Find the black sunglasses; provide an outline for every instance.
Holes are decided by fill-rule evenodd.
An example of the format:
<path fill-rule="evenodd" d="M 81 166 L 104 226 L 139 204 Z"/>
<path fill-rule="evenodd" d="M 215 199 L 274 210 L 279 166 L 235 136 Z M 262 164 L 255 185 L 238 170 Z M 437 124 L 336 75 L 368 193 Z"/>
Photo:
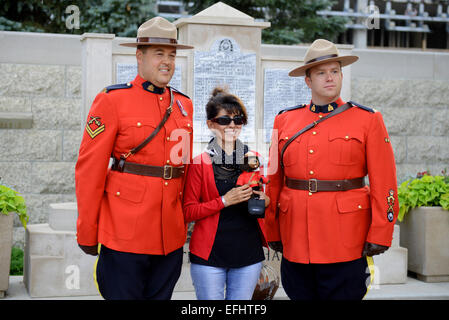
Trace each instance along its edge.
<path fill-rule="evenodd" d="M 244 120 L 242 116 L 236 116 L 233 118 L 228 117 L 230 116 L 221 116 L 223 117 L 214 118 L 210 120 L 212 121 L 219 124 L 220 125 L 229 125 L 233 120 L 235 125 L 242 125 L 244 122 Z"/>

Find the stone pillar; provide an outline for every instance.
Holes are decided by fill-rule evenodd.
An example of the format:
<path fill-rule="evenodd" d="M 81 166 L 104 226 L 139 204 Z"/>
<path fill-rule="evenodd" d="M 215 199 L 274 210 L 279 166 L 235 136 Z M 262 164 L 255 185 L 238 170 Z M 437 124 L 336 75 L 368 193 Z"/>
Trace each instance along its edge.
<path fill-rule="evenodd" d="M 116 36 L 113 34 L 84 33 L 81 37 L 82 47 L 82 86 L 81 90 L 82 94 L 81 123 L 81 130 L 84 130 L 86 119 L 92 103 L 96 95 L 105 87 L 112 83 L 113 66 L 112 61 L 112 41 Z"/>
<path fill-rule="evenodd" d="M 355 28 L 357 29 L 353 29 L 353 43 L 355 48 L 360 49 L 365 49 L 367 46 L 367 29 L 365 28 Z M 360 13 L 366 13 L 367 11 L 367 0 L 357 0 L 357 12 Z M 365 25 L 366 19 L 367 18 L 357 18 L 357 25 Z"/>

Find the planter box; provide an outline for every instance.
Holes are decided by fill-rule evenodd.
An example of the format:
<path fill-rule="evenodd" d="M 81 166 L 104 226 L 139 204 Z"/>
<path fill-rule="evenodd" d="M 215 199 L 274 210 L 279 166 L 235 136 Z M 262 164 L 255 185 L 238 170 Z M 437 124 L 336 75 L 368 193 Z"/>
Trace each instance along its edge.
<path fill-rule="evenodd" d="M 24 271 L 23 280 L 30 296 L 34 298 L 55 297 L 96 296 L 100 295 L 94 284 L 93 274 L 96 257 L 84 254 L 78 246 L 76 239 L 76 227 L 77 207 L 75 203 L 50 204 L 48 224 L 28 224 L 25 236 Z"/>
<path fill-rule="evenodd" d="M 408 248 L 408 270 L 416 274 L 419 280 L 427 282 L 436 282 L 449 281 L 449 211 L 445 210 L 440 207 L 420 207 L 414 209 L 407 213 L 402 223 L 400 223 L 401 228 L 400 241 L 401 246 Z"/>
<path fill-rule="evenodd" d="M 5 294 L 8 289 L 9 285 L 9 278 L 10 266 L 11 252 L 13 231 L 13 227 L 14 213 L 11 213 L 7 216 L 0 213 L 0 298 L 4 297 Z"/>

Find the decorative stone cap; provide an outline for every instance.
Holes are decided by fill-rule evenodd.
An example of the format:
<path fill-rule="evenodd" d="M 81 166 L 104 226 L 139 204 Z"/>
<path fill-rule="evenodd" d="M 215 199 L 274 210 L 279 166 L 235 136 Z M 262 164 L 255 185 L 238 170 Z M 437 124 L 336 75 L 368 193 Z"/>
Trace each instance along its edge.
<path fill-rule="evenodd" d="M 182 18 L 175 21 L 174 24 L 179 28 L 186 24 L 201 24 L 224 25 L 236 25 L 243 26 L 258 27 L 263 29 L 271 26 L 271 22 L 256 22 L 254 18 L 222 2 L 218 2 L 193 16 L 189 18 Z"/>

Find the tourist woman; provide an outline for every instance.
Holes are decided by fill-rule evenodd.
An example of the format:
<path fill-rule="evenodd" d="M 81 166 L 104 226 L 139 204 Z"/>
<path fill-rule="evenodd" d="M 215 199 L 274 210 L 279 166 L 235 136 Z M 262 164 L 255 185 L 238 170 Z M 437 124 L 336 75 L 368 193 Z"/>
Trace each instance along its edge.
<path fill-rule="evenodd" d="M 259 277 L 264 256 L 263 247 L 266 243 L 263 233 L 263 220 L 249 215 L 247 201 L 254 192 L 269 205 L 269 200 L 263 191 L 254 191 L 248 184 L 236 188 L 236 182 L 240 174 L 244 155 L 250 150 L 238 138 L 243 126 L 247 123 L 247 114 L 245 106 L 238 97 L 221 88 L 215 88 L 206 106 L 207 124 L 214 136 L 203 153 L 196 157 L 189 167 L 186 180 L 183 206 L 186 223 L 194 221 L 195 223 L 190 242 L 191 275 L 197 298 L 201 300 L 246 300 L 251 299 Z"/>

